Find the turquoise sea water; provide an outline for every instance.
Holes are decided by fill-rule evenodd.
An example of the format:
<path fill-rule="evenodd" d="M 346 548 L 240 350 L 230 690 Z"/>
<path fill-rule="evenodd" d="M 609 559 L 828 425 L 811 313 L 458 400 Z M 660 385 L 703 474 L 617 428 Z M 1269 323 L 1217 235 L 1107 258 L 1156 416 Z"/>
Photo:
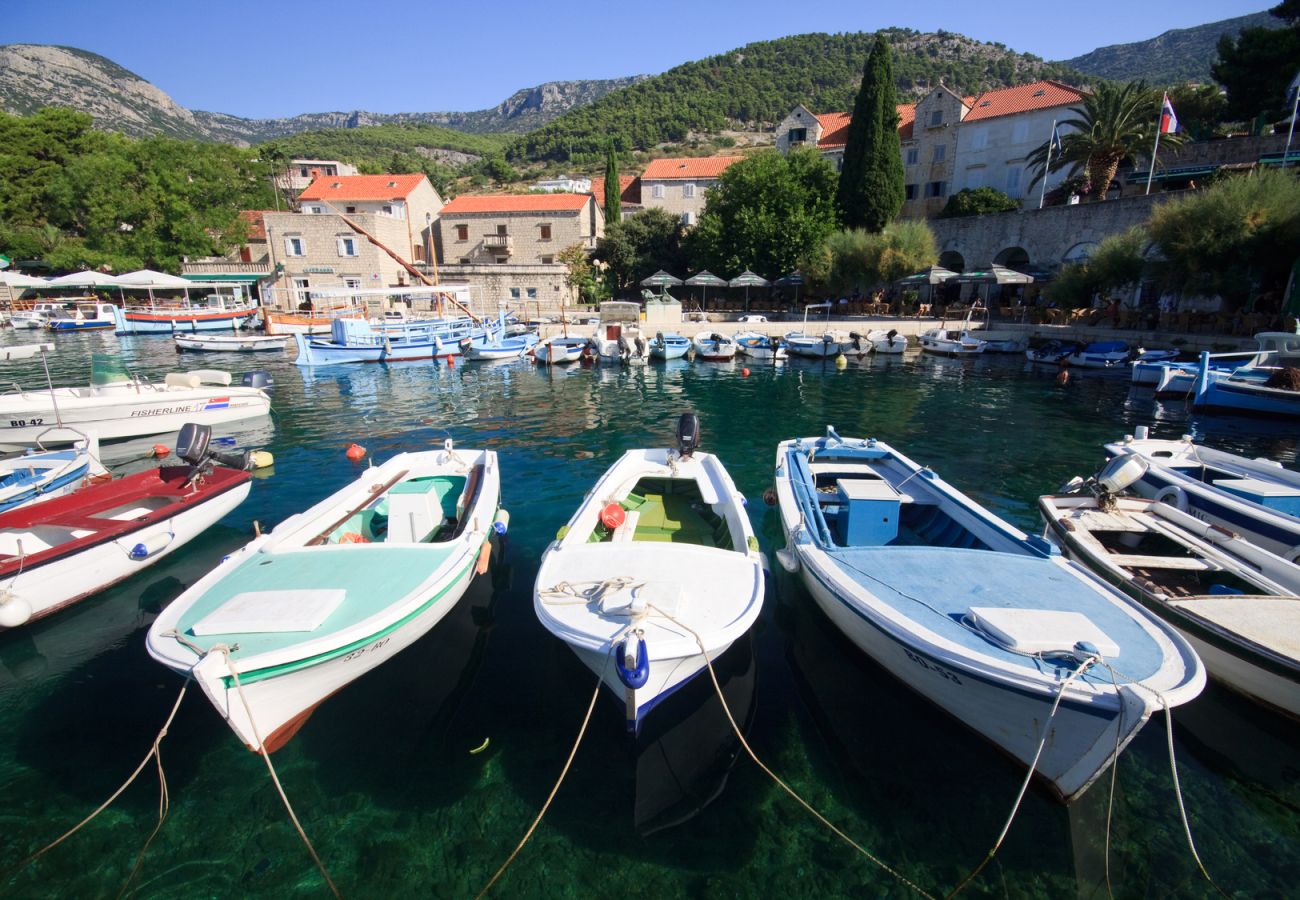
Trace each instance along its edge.
<path fill-rule="evenodd" d="M 156 612 L 261 524 L 272 525 L 347 483 L 358 472 L 343 451 L 354 440 L 378 460 L 443 440 L 498 450 L 512 529 L 502 562 L 424 639 L 326 702 L 274 762 L 303 823 L 345 897 L 473 897 L 506 857 L 544 801 L 575 737 L 595 680 L 534 618 L 530 595 L 539 555 L 597 477 L 626 448 L 668 444 L 678 412 L 695 410 L 703 419 L 704 447 L 727 463 L 768 553 L 780 529 L 763 502 L 778 439 L 823 432 L 884 438 L 1025 529 L 1037 530 L 1035 497 L 1101 464 L 1100 444 L 1149 423 L 1160 436 L 1191 432 L 1224 449 L 1295 462 L 1300 432 L 1229 420 L 1192 420 L 1112 373 L 1077 374 L 1066 387 L 1015 359 L 946 360 L 927 357 L 771 366 L 674 362 L 637 371 L 545 370 L 521 363 L 352 366 L 300 371 L 280 355 L 177 357 L 166 338 L 60 337 L 56 382 L 86 383 L 90 348 L 119 351 L 129 365 L 154 377 L 178 368 L 263 366 L 275 374 L 275 424 L 238 433 L 242 443 L 270 448 L 277 463 L 241 508 L 203 537 L 130 582 L 26 629 L 0 635 L 0 873 L 0 896 L 67 897 L 116 896 L 158 816 L 158 786 L 153 768 L 81 833 L 10 878 L 9 869 L 105 800 L 142 759 L 180 690 L 180 680 L 147 658 L 143 635 Z M 903 897 L 911 892 L 817 825 L 740 752 L 704 679 L 653 713 L 638 741 L 623 733 L 621 706 L 602 697 L 568 777 L 541 826 L 492 894 L 504 897 Z M 719 667 L 728 700 L 759 755 L 818 809 L 872 853 L 933 894 L 948 891 L 985 855 L 1002 825 L 1024 774 L 988 744 L 908 691 L 841 639 L 793 580 L 782 577 L 751 638 L 734 646 Z M 242 747 L 198 690 L 191 690 L 162 747 L 171 811 L 130 888 L 136 897 L 317 897 L 327 890 L 283 811 L 262 761 Z M 1202 860 L 1222 889 L 1236 896 L 1294 896 L 1300 881 L 1300 728 L 1215 687 L 1175 713 L 1175 745 L 1185 800 Z M 1110 887 L 1116 897 L 1212 897 L 1186 849 L 1169 772 L 1163 717 L 1157 715 L 1121 757 L 1110 832 Z M 1108 777 L 1068 809 L 1032 788 L 1001 852 L 966 891 L 970 896 L 1105 897 Z M 33 385 L 40 367 L 10 364 L 2 378 Z"/>

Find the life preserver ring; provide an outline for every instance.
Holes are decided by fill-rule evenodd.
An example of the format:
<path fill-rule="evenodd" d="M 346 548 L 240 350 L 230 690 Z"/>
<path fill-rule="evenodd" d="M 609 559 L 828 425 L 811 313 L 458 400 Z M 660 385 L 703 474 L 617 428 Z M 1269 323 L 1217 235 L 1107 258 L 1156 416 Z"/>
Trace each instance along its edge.
<path fill-rule="evenodd" d="M 1282 555 L 1286 560 L 1294 564 L 1300 564 L 1300 544 L 1286 551 Z"/>
<path fill-rule="evenodd" d="M 1189 507 L 1189 503 L 1186 492 L 1183 488 L 1174 485 L 1170 485 L 1160 490 L 1154 497 L 1154 501 L 1165 503 L 1172 506 L 1182 512 L 1187 512 Z"/>

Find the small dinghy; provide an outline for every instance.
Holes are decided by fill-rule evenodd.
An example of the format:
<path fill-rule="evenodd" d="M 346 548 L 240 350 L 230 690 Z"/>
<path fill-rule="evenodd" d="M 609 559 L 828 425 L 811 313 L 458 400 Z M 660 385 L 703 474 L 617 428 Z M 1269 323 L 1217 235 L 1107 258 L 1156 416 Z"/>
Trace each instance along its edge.
<path fill-rule="evenodd" d="M 1300 474 L 1285 468 L 1279 463 L 1265 458 L 1250 459 L 1194 443 L 1188 435 L 1179 440 L 1149 439 L 1147 426 L 1138 426 L 1134 435 L 1103 447 L 1108 457 L 1131 455 L 1140 457 L 1149 465 L 1142 475 L 1129 489 L 1140 496 L 1164 502 L 1204 520 L 1234 530 L 1257 545 L 1291 562 L 1300 562 Z"/>
<path fill-rule="evenodd" d="M 206 335 L 194 333 L 189 335 L 177 333 L 173 338 L 178 351 L 183 350 L 210 352 L 251 352 L 284 351 L 288 335 L 264 335 L 214 334 Z"/>
<path fill-rule="evenodd" d="M 1172 707 L 1194 698 L 1204 686 L 1205 672 L 1195 652 L 1172 628 L 1055 551 L 1047 541 L 1019 531 L 886 444 L 873 440 L 842 439 L 831 428 L 825 437 L 790 440 L 778 445 L 775 473 L 776 493 L 788 547 L 777 555 L 785 568 L 796 572 L 828 618 L 860 648 L 901 681 L 1029 766 L 1066 802 L 1082 794 L 1165 701 Z"/>
<path fill-rule="evenodd" d="M 534 606 L 543 627 L 565 642 L 625 705 L 627 727 L 633 731 L 656 704 L 696 676 L 714 659 L 751 628 L 759 613 L 764 595 L 764 565 L 740 495 L 719 459 L 699 450 L 699 421 L 693 414 L 684 414 L 678 424 L 677 449 L 631 449 L 603 475 L 542 557 L 535 587 Z"/>
<path fill-rule="evenodd" d="M 744 332 L 736 335 L 734 339 L 737 346 L 737 353 L 759 360 L 772 361 L 787 358 L 787 352 L 780 339 L 756 332 Z"/>
<path fill-rule="evenodd" d="M 546 365 L 565 364 L 578 361 L 581 357 L 588 344 L 588 339 L 581 337 L 553 337 L 541 341 L 535 345 L 533 354 L 536 363 Z"/>
<path fill-rule="evenodd" d="M 876 329 L 868 332 L 865 337 L 874 352 L 884 354 L 903 354 L 907 348 L 908 342 L 906 336 L 898 333 L 896 329 Z"/>
<path fill-rule="evenodd" d="M 731 337 L 721 333 L 713 332 L 703 332 L 695 336 L 693 343 L 698 358 L 705 361 L 728 361 L 733 360 L 737 352 L 737 344 Z"/>
<path fill-rule="evenodd" d="M 675 333 L 657 332 L 649 345 L 649 354 L 651 359 L 664 360 L 683 358 L 691 347 L 690 339 Z"/>
<path fill-rule="evenodd" d="M 1043 344 L 1025 349 L 1026 359 L 1031 363 L 1035 363 L 1051 365 L 1058 365 L 1062 359 L 1067 358 L 1079 350 L 1079 345 L 1071 342 L 1063 342 L 1056 340 L 1050 340 Z"/>
<path fill-rule="evenodd" d="M 1130 350 L 1126 342 L 1121 341 L 1092 342 L 1080 349 L 1076 350 L 1068 356 L 1068 361 L 1071 366 L 1090 368 L 1112 368 L 1122 366 L 1129 360 Z"/>
<path fill-rule="evenodd" d="M 538 343 L 537 335 L 529 332 L 509 337 L 501 330 L 495 330 L 476 337 L 463 337 L 459 344 L 462 355 L 468 360 L 493 360 L 521 358 Z"/>
<path fill-rule="evenodd" d="M 166 466 L 89 487 L 60 498 L 0 514 L 0 628 L 12 628 L 43 617 L 101 591 L 147 567 L 199 535 L 241 503 L 250 491 L 248 454 L 219 454 L 208 450 L 211 428 L 188 424 L 177 437 L 176 454 L 186 465 Z"/>
<path fill-rule="evenodd" d="M 249 750 L 274 752 L 294 735 L 321 701 L 423 636 L 458 602 L 477 572 L 485 572 L 496 522 L 504 533 L 505 518 L 498 510 L 500 483 L 496 453 L 455 448 L 449 439 L 441 450 L 399 454 L 378 467 L 366 469 L 356 481 L 234 552 L 167 607 L 149 630 L 147 645 L 151 657 L 180 674 L 192 676 Z"/>
<path fill-rule="evenodd" d="M 16 457 L 0 460 L 0 512 L 59 497 L 85 486 L 91 478 L 108 476 L 107 470 L 98 461 L 98 442 L 91 436 L 68 449 L 56 450 L 34 449 Z"/>
<path fill-rule="evenodd" d="M 941 326 L 921 333 L 918 338 L 922 350 L 934 354 L 948 356 L 969 356 L 981 354 L 985 351 L 986 343 L 965 330 L 949 329 Z"/>
<path fill-rule="evenodd" d="M 1074 480 L 1070 495 L 1040 497 L 1039 504 L 1050 538 L 1072 558 L 1078 560 L 1173 625 L 1196 649 L 1211 675 L 1235 691 L 1300 719 L 1300 568 L 1222 528 L 1154 500 L 1114 496 L 1143 475 L 1148 467 L 1141 457 L 1126 455 L 1115 458 L 1096 478 Z"/>

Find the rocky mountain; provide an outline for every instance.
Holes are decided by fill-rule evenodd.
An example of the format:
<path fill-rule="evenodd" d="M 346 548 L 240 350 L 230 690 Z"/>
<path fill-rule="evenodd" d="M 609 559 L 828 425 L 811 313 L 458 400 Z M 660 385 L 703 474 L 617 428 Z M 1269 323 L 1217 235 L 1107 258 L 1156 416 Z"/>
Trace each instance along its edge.
<path fill-rule="evenodd" d="M 103 56 L 74 48 L 49 45 L 12 44 L 0 47 L 0 109 L 24 115 L 44 106 L 64 106 L 91 113 L 98 127 L 137 136 L 161 134 L 173 137 L 246 144 L 307 131 L 387 124 L 435 124 L 471 133 L 524 132 L 540 126 L 564 113 L 641 80 L 644 75 L 606 80 L 551 82 L 516 92 L 496 107 L 478 111 L 383 114 L 363 111 L 314 113 L 279 119 L 249 119 L 226 114 L 185 109 L 155 86 Z"/>
<path fill-rule="evenodd" d="M 1245 28 L 1282 28 L 1282 21 L 1264 12 L 1183 29 L 1174 29 L 1148 40 L 1099 48 L 1081 56 L 1062 61 L 1062 64 L 1085 74 L 1118 80 L 1144 79 L 1151 83 L 1164 85 L 1190 81 L 1203 83 L 1211 81 L 1210 67 L 1216 58 L 1216 44 L 1223 34 L 1235 35 Z"/>

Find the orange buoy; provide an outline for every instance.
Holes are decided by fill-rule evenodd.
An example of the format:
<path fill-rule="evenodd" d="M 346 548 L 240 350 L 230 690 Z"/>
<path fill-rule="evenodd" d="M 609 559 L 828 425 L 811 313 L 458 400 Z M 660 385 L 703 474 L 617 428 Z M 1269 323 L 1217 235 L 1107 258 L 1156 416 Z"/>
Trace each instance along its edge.
<path fill-rule="evenodd" d="M 750 370 L 746 367 L 747 368 L 742 368 L 741 373 L 742 377 L 748 377 L 750 374 Z"/>
<path fill-rule="evenodd" d="M 171 451 L 167 445 L 159 444 L 155 444 L 152 449 L 152 455 L 156 458 L 163 458 L 169 455 Z"/>
<path fill-rule="evenodd" d="M 447 356 L 447 363 L 449 368 L 455 368 L 455 358 L 452 356 Z"/>
<path fill-rule="evenodd" d="M 345 452 L 348 459 L 354 462 L 358 462 L 364 458 L 367 452 L 365 448 L 355 443 L 353 443 L 347 447 Z"/>
<path fill-rule="evenodd" d="M 348 532 L 341 535 L 337 542 L 341 544 L 366 543 L 370 543 L 369 539 L 357 532 Z"/>
<path fill-rule="evenodd" d="M 482 575 L 486 573 L 489 568 L 491 552 L 492 548 L 490 542 L 485 541 L 481 548 L 476 567 L 476 573 Z"/>
<path fill-rule="evenodd" d="M 616 529 L 623 524 L 626 519 L 626 513 L 620 503 L 611 502 L 603 508 L 600 515 L 601 521 L 606 527 L 612 530 Z"/>

